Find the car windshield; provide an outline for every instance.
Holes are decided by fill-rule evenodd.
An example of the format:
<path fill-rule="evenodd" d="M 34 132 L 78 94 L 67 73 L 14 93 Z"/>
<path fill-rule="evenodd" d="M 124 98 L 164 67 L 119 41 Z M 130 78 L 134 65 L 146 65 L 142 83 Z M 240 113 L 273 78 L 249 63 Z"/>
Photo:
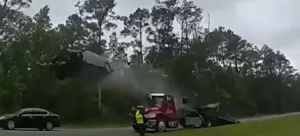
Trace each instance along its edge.
<path fill-rule="evenodd" d="M 158 96 L 160 97 L 156 96 L 155 97 L 151 97 L 153 98 L 147 100 L 147 104 L 150 105 L 161 107 L 163 104 L 164 106 L 165 101 L 165 97 Z"/>
<path fill-rule="evenodd" d="M 24 109 L 21 109 L 16 111 L 12 114 L 18 114 L 24 111 Z"/>

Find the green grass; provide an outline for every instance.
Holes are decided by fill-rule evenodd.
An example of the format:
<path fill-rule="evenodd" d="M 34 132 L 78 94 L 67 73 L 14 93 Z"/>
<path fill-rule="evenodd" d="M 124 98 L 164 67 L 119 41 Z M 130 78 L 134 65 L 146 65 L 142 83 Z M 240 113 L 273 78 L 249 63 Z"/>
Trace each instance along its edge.
<path fill-rule="evenodd" d="M 220 127 L 201 129 L 185 129 L 185 130 L 169 132 L 157 134 L 159 136 L 299 136 L 300 134 L 300 115 L 295 115 L 293 116 L 285 117 L 269 120 L 267 120 L 259 122 L 253 122 L 234 125 Z"/>

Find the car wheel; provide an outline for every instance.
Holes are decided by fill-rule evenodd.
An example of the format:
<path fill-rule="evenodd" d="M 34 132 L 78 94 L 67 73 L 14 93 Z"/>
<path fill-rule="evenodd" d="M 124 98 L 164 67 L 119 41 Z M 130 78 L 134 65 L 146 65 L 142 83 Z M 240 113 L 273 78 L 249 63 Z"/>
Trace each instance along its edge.
<path fill-rule="evenodd" d="M 11 120 L 8 120 L 7 123 L 7 129 L 10 130 L 14 130 L 15 128 L 15 122 Z"/>
<path fill-rule="evenodd" d="M 162 132 L 166 131 L 167 126 L 166 125 L 165 121 L 164 120 L 160 120 L 159 122 L 158 120 L 158 123 L 156 127 L 156 132 Z"/>
<path fill-rule="evenodd" d="M 47 122 L 46 123 L 45 129 L 48 131 L 52 131 L 53 129 L 53 123 L 49 121 Z"/>

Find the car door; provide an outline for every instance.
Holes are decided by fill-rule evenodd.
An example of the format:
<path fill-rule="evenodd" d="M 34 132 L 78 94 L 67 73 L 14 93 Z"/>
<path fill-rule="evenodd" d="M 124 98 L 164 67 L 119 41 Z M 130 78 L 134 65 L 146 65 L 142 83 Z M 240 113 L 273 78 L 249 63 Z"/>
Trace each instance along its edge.
<path fill-rule="evenodd" d="M 32 112 L 34 116 L 33 117 L 33 121 L 32 121 L 35 128 L 43 128 L 45 124 L 45 121 L 48 113 L 49 112 L 40 110 L 36 110 Z"/>
<path fill-rule="evenodd" d="M 32 111 L 28 110 L 27 111 L 23 111 L 23 112 L 19 114 L 18 119 L 17 127 L 24 128 L 28 128 L 32 127 L 33 123 L 32 125 L 33 118 Z"/>

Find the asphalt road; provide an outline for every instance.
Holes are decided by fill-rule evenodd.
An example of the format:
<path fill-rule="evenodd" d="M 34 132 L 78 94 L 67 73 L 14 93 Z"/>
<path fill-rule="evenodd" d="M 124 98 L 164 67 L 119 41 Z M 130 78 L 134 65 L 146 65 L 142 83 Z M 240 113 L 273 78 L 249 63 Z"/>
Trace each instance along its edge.
<path fill-rule="evenodd" d="M 132 129 L 133 128 L 128 127 L 126 128 L 113 128 L 93 129 L 53 129 L 55 130 L 49 132 L 45 131 L 40 131 L 32 129 L 19 129 L 12 131 L 0 130 L 0 136 L 85 136 L 83 135 L 90 136 L 130 136 L 134 133 Z M 262 121 L 264 120 L 278 118 L 294 115 L 300 114 L 300 113 L 290 113 L 288 114 L 275 115 L 256 117 L 250 118 L 240 119 L 241 122 L 258 121 Z"/>
<path fill-rule="evenodd" d="M 114 128 L 96 129 L 55 129 L 52 131 L 41 131 L 33 129 L 17 129 L 13 131 L 0 130 L 0 136 L 85 136 L 83 135 L 90 136 L 129 136 L 133 134 L 134 134 L 132 129 L 129 127 L 127 128 Z"/>

